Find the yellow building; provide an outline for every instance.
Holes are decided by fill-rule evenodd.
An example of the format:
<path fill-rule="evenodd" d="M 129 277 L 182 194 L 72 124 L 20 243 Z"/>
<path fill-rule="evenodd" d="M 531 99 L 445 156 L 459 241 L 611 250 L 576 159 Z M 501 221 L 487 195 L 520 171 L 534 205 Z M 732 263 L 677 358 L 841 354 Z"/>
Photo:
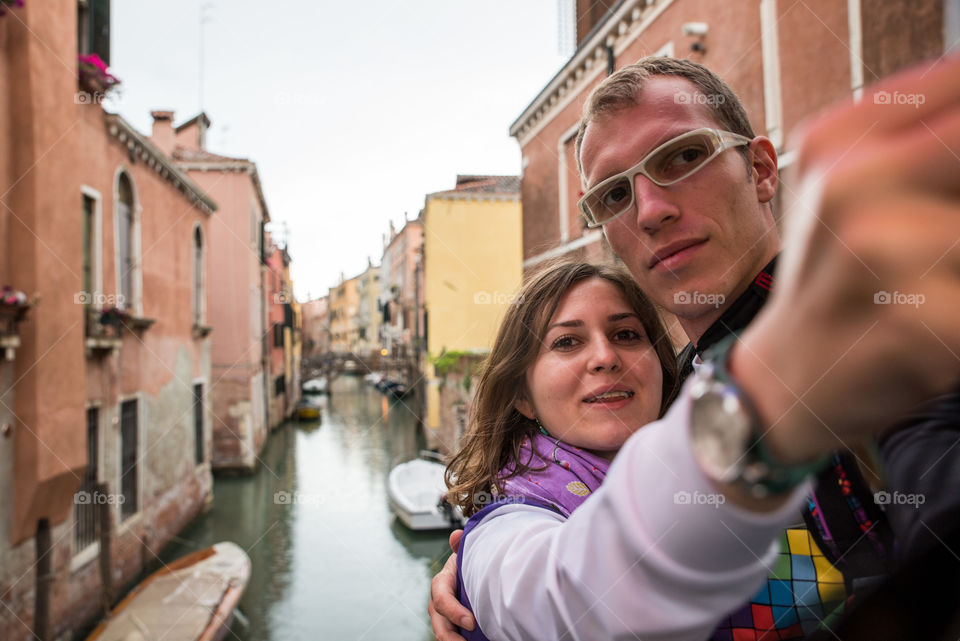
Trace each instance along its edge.
<path fill-rule="evenodd" d="M 331 351 L 341 354 L 349 353 L 356 342 L 357 334 L 358 290 L 358 276 L 347 280 L 341 274 L 341 282 L 335 287 L 329 290 L 330 346 Z"/>
<path fill-rule="evenodd" d="M 522 238 L 519 176 L 458 176 L 455 189 L 427 195 L 424 213 L 425 304 L 427 315 L 426 424 L 430 430 L 446 432 L 453 426 L 443 425 L 443 404 L 451 401 L 442 397 L 439 378 L 433 363 L 443 354 L 467 353 L 478 354 L 488 353 L 505 309 L 511 302 L 522 281 Z"/>
<path fill-rule="evenodd" d="M 378 303 L 380 296 L 380 267 L 374 265 L 368 258 L 368 268 L 357 277 L 357 293 L 358 297 L 357 318 L 357 330 L 356 343 L 351 348 L 352 352 L 366 358 L 380 350 L 380 336 L 381 314 Z"/>

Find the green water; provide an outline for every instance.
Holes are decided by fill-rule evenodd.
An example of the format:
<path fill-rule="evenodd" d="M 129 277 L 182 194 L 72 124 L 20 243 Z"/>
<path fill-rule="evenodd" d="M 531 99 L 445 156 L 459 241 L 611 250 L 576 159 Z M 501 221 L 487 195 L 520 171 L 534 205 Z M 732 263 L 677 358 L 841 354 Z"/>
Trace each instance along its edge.
<path fill-rule="evenodd" d="M 244 548 L 252 560 L 252 577 L 239 606 L 250 627 L 235 623 L 228 641 L 405 640 L 425 641 L 433 638 L 426 611 L 430 580 L 448 556 L 447 532 L 415 533 L 408 530 L 389 512 L 386 494 L 386 476 L 393 465 L 414 457 L 423 445 L 412 413 L 400 401 L 389 402 L 359 379 L 345 378 L 336 381 L 320 421 L 287 425 L 271 434 L 255 476 L 215 479 L 213 509 L 180 534 L 181 541 L 164 550 L 164 562 L 221 540 L 232 540 Z"/>

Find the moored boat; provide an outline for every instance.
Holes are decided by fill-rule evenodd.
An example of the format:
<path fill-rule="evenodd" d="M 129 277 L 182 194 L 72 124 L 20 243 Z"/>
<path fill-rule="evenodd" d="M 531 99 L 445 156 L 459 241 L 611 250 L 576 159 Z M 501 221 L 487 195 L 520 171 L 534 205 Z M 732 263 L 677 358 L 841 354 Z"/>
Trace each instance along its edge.
<path fill-rule="evenodd" d="M 413 530 L 447 529 L 458 526 L 463 521 L 460 511 L 447 503 L 445 497 L 447 489 L 444 480 L 445 464 L 420 458 L 405 462 L 393 467 L 388 476 L 388 496 L 391 509 L 405 526 Z"/>
<path fill-rule="evenodd" d="M 86 641 L 144 641 L 158 639 L 169 641 L 220 641 L 227 635 L 238 604 L 249 580 L 251 568 L 250 559 L 244 550 L 232 542 L 221 542 L 210 547 L 185 556 L 153 573 L 136 586 L 89 635 Z"/>
<path fill-rule="evenodd" d="M 318 377 L 307 380 L 301 386 L 302 391 L 307 394 L 322 394 L 329 393 L 327 377 Z"/>
<path fill-rule="evenodd" d="M 295 414 L 298 420 L 315 420 L 319 418 L 321 409 L 320 405 L 308 399 L 302 399 L 295 408 Z"/>

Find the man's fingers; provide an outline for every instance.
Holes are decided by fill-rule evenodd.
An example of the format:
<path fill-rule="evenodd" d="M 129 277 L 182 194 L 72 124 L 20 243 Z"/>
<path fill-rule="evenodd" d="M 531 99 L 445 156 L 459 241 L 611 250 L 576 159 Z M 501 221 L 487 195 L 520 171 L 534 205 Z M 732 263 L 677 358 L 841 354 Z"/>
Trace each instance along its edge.
<path fill-rule="evenodd" d="M 456 629 L 451 622 L 437 613 L 433 606 L 433 602 L 428 602 L 428 613 L 430 617 L 432 628 L 435 636 L 438 641 L 465 641 L 463 637 L 457 633 Z"/>
<path fill-rule="evenodd" d="M 458 601 L 456 594 L 456 554 L 449 557 L 443 568 L 433 579 L 431 583 L 431 605 L 438 617 L 444 618 L 452 626 L 459 626 L 472 631 L 475 626 L 475 620 L 469 610 Z M 431 615 L 431 622 L 435 621 L 433 615 Z M 450 637 L 455 639 L 460 637 Z M 437 626 L 434 624 L 435 631 Z"/>
<path fill-rule="evenodd" d="M 945 112 L 955 111 L 960 103 L 960 84 L 955 81 L 960 75 L 960 56 L 952 56 L 938 62 L 921 64 L 901 73 L 895 74 L 865 89 L 861 100 L 856 104 L 840 104 L 817 116 L 809 127 L 804 127 L 804 138 L 812 148 L 827 150 L 842 150 L 844 144 L 858 139 L 865 134 L 873 136 L 895 133 L 902 128 L 914 126 L 917 121 L 937 119 Z"/>
<path fill-rule="evenodd" d="M 463 529 L 458 529 L 450 533 L 449 539 L 449 544 L 454 554 L 458 553 L 459 543 L 463 535 Z"/>

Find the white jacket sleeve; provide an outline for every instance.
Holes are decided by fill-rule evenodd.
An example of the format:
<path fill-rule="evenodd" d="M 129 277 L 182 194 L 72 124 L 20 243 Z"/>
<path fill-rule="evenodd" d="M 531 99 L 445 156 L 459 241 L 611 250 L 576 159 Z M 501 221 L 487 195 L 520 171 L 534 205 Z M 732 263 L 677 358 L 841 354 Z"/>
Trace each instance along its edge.
<path fill-rule="evenodd" d="M 777 553 L 777 539 L 784 527 L 796 522 L 810 484 L 800 485 L 782 507 L 770 513 L 753 513 L 733 505 L 715 491 L 692 456 L 689 440 L 689 398 L 686 387 L 665 418 L 634 433 L 619 453 L 601 487 L 565 521 L 560 515 L 539 507 L 516 504 L 495 510 L 468 535 L 461 546 L 463 583 L 481 629 L 492 640 L 572 639 L 586 641 L 624 639 L 703 641 L 721 619 L 751 597 L 763 581 Z"/>

